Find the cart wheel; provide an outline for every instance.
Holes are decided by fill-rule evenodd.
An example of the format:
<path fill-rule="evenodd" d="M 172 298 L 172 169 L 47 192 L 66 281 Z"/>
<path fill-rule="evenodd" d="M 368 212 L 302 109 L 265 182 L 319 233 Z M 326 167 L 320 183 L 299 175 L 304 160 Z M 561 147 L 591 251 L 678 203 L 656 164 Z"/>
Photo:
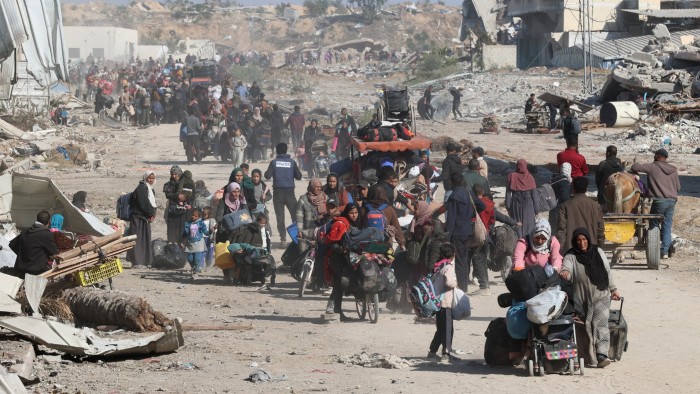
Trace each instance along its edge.
<path fill-rule="evenodd" d="M 367 306 L 364 299 L 357 297 L 356 298 L 356 309 L 358 316 L 360 320 L 364 320 L 366 319 L 367 311 Z"/>
<path fill-rule="evenodd" d="M 570 375 L 574 375 L 575 371 L 575 359 L 571 358 L 573 359 L 569 359 L 568 364 L 569 369 L 569 373 Z"/>
<path fill-rule="evenodd" d="M 369 294 L 365 296 L 365 302 L 368 315 L 371 324 L 376 324 L 378 320 L 379 308 L 379 298 L 377 293 L 373 294 Z"/>
<path fill-rule="evenodd" d="M 646 253 L 647 265 L 648 269 L 657 270 L 659 269 L 660 253 L 660 230 L 657 226 L 656 228 L 649 228 L 647 232 L 646 247 Z"/>
<path fill-rule="evenodd" d="M 546 376 L 545 375 L 545 369 L 543 364 L 538 363 L 538 375 L 542 377 Z"/>
<path fill-rule="evenodd" d="M 578 360 L 579 366 L 579 373 L 582 377 L 584 375 L 585 363 L 583 358 L 579 358 Z"/>
<path fill-rule="evenodd" d="M 528 372 L 529 376 L 533 377 L 534 375 L 534 361 L 530 359 L 527 362 Z"/>
<path fill-rule="evenodd" d="M 384 107 L 383 105 L 379 105 L 377 111 L 377 118 L 379 122 L 383 121 L 384 117 Z"/>

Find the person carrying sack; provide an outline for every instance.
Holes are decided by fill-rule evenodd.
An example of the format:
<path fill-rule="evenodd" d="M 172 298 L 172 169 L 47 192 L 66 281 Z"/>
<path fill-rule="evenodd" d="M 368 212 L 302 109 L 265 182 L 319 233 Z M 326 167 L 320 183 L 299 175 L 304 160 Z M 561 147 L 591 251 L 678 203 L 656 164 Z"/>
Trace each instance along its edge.
<path fill-rule="evenodd" d="M 458 360 L 452 353 L 452 341 L 454 332 L 452 314 L 451 310 L 454 300 L 454 290 L 457 286 L 457 279 L 454 261 L 455 253 L 453 245 L 445 244 L 440 249 L 440 260 L 434 264 L 432 279 L 436 293 L 440 295 L 440 308 L 436 315 L 436 330 L 429 349 L 428 358 L 439 359 L 444 359 L 449 362 Z M 442 356 L 436 353 L 442 345 Z"/>

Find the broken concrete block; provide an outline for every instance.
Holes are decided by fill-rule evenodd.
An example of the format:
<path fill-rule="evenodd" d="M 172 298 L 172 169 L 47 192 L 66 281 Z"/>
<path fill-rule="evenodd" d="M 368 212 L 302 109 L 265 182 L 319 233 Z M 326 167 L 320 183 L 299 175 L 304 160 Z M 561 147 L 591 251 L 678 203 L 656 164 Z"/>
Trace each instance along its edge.
<path fill-rule="evenodd" d="M 663 24 L 657 24 L 652 30 L 652 34 L 658 39 L 665 39 L 670 40 L 671 36 L 669 31 L 667 27 Z"/>

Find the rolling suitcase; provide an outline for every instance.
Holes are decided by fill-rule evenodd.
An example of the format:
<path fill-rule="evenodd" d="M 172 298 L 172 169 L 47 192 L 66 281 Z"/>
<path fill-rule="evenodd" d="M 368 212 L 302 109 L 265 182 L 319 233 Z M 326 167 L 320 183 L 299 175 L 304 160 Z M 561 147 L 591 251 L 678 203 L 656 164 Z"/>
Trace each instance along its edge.
<path fill-rule="evenodd" d="M 608 357 L 612 360 L 618 361 L 621 359 L 623 352 L 627 351 L 628 343 L 627 339 L 628 329 L 627 323 L 622 313 L 622 307 L 624 302 L 624 298 L 621 298 L 620 308 L 617 310 L 610 310 L 609 319 L 610 341 L 610 347 L 608 353 Z"/>

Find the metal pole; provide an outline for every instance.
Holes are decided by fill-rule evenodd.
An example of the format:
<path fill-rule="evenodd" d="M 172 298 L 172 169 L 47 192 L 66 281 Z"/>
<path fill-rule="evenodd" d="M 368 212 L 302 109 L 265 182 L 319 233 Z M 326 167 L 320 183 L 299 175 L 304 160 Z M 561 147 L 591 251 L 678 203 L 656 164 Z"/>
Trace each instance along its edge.
<path fill-rule="evenodd" d="M 588 83 L 587 78 L 587 68 L 586 45 L 586 35 L 585 31 L 586 29 L 584 4 L 585 0 L 579 0 L 579 20 L 582 34 L 583 64 L 584 78 L 583 83 L 584 91 L 586 88 Z"/>

